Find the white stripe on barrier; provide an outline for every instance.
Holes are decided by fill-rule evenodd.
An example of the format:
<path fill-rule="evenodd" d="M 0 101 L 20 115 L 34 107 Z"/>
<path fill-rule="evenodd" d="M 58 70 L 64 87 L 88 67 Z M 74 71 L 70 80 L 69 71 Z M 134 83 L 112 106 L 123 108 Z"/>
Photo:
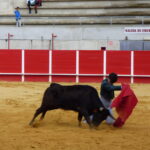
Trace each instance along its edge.
<path fill-rule="evenodd" d="M 79 51 L 77 49 L 76 54 L 76 83 L 79 83 L 79 76 L 78 78 L 79 70 Z"/>
<path fill-rule="evenodd" d="M 31 75 L 36 76 L 55 76 L 53 75 L 58 76 L 67 76 L 65 75 L 70 76 L 108 76 L 108 74 L 103 75 L 105 74 L 60 74 L 56 73 L 58 74 L 52 73 L 53 74 L 46 73 L 48 74 L 44 73 L 23 73 L 25 74 L 21 73 L 0 73 L 0 75 L 23 75 L 21 76 L 25 75 L 24 76 L 29 75 L 33 76 Z M 119 77 L 150 77 L 150 75 L 120 75 L 118 74 Z"/>
<path fill-rule="evenodd" d="M 131 83 L 134 83 L 134 77 L 133 79 L 134 73 L 134 51 L 131 51 Z"/>
<path fill-rule="evenodd" d="M 24 82 L 24 76 L 25 70 L 24 72 L 25 68 L 24 70 L 25 64 L 25 53 L 23 49 L 22 52 L 22 69 L 21 67 L 22 71 L 22 75 L 23 73 L 22 78 L 22 82 Z"/>
<path fill-rule="evenodd" d="M 49 54 L 49 82 L 52 82 L 52 75 L 51 77 L 52 71 L 52 51 L 50 49 Z"/>
<path fill-rule="evenodd" d="M 104 51 L 103 56 L 103 77 L 105 80 L 106 76 L 106 68 L 107 70 L 106 66 L 107 67 L 106 63 L 108 62 L 106 62 L 107 60 L 106 61 L 107 57 L 106 54 L 107 56 L 106 51 Z"/>

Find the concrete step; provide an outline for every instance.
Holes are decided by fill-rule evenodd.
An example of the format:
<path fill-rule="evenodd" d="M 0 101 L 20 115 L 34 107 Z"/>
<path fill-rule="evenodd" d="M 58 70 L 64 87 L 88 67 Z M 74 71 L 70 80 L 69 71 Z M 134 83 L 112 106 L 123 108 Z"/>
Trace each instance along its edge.
<path fill-rule="evenodd" d="M 44 2 L 62 2 L 67 1 L 65 2 L 76 1 L 93 1 L 91 0 L 41 0 Z M 119 0 L 94 0 L 97 1 L 121 1 Z M 134 0 L 125 0 L 128 1 L 136 1 Z M 147 0 L 147 1 L 148 1 L 149 0 Z"/>
<path fill-rule="evenodd" d="M 76 25 L 93 24 L 149 24 L 150 22 L 150 17 L 121 17 L 115 16 L 117 17 L 23 17 L 22 20 L 23 25 Z M 14 17 L 10 17 L 4 18 L 6 17 L 0 17 L 0 25 L 15 25 L 16 22 Z"/>
<path fill-rule="evenodd" d="M 150 8 L 150 1 L 130 1 L 132 2 L 126 1 L 109 1 L 111 2 L 105 1 L 89 1 L 83 2 L 85 1 L 81 1 L 71 2 L 73 1 L 67 2 L 50 2 L 46 1 L 44 2 L 43 3 L 43 4 L 41 8 L 46 9 L 46 8 L 51 9 L 82 9 L 87 8 L 85 9 L 90 8 Z M 26 7 L 26 6 L 22 8 L 24 9 L 28 8 Z"/>
<path fill-rule="evenodd" d="M 36 15 L 33 11 L 32 14 L 29 14 L 27 9 L 24 9 L 20 10 L 22 16 L 30 16 L 47 17 L 82 17 L 99 16 L 148 16 L 150 15 L 150 11 L 149 8 L 138 9 L 138 8 L 121 9 L 46 9 L 38 8 L 38 12 Z"/>
<path fill-rule="evenodd" d="M 43 0 L 42 6 L 38 8 L 38 12 L 36 15 L 33 9 L 31 14 L 29 14 L 26 4 L 24 4 L 24 6 L 20 8 L 20 10 L 22 17 L 22 21 L 24 25 L 49 25 L 53 24 L 62 25 L 66 25 L 71 24 L 69 25 L 78 24 L 149 24 L 150 22 L 150 10 L 149 12 L 150 4 L 150 0 L 142 0 L 144 1 L 136 0 L 121 0 L 123 1 L 117 0 L 65 0 Z M 16 21 L 13 12 L 9 15 L 4 13 L 3 17 L 0 17 L 0 25 L 14 25 Z"/>
<path fill-rule="evenodd" d="M 84 8 L 82 9 L 87 8 L 150 8 L 150 1 L 146 1 L 146 0 L 141 1 L 137 0 L 139 1 L 108 1 L 110 2 L 106 1 L 75 1 L 65 2 L 67 1 L 62 2 L 58 1 L 60 2 L 53 2 L 47 1 L 43 2 L 42 8 L 48 8 L 59 9 L 63 8 L 67 9 L 70 8 L 74 9 L 79 8 Z"/>

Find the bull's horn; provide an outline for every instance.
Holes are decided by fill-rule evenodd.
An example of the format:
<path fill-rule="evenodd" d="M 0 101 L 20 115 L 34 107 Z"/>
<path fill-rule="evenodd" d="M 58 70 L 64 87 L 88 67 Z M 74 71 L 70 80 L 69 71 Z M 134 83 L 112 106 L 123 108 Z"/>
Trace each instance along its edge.
<path fill-rule="evenodd" d="M 112 119 L 116 120 L 116 119 L 110 112 L 109 110 L 109 115 Z"/>
<path fill-rule="evenodd" d="M 105 109 L 102 107 L 100 107 L 99 110 L 102 111 Z"/>

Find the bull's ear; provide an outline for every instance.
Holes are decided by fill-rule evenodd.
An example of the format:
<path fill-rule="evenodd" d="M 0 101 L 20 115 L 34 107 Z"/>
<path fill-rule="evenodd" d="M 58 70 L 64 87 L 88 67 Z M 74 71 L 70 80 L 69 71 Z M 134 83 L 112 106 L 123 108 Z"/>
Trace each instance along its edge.
<path fill-rule="evenodd" d="M 99 110 L 99 111 L 103 111 L 104 109 L 104 107 L 100 107 Z"/>

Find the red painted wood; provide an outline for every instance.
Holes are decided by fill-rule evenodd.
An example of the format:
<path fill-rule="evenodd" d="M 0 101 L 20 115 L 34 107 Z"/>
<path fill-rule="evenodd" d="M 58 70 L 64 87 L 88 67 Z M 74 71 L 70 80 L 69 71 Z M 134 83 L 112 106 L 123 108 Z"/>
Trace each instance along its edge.
<path fill-rule="evenodd" d="M 85 51 L 79 51 L 79 74 L 102 74 L 103 72 L 103 51 L 98 50 L 100 51 L 92 50 L 94 51 L 83 50 Z"/>
<path fill-rule="evenodd" d="M 24 78 L 25 81 L 32 82 L 48 82 L 49 80 L 49 76 L 45 76 L 35 75 L 37 76 L 26 75 Z"/>
<path fill-rule="evenodd" d="M 74 76 L 54 76 L 56 75 L 52 76 L 52 82 L 76 82 L 76 77 Z"/>
<path fill-rule="evenodd" d="M 21 50 L 0 50 L 0 73 L 21 73 L 21 63 L 22 65 L 21 60 L 22 60 L 21 55 Z"/>
<path fill-rule="evenodd" d="M 52 75 L 52 82 L 76 82 L 76 51 L 70 50 L 53 50 L 52 53 L 52 74 L 75 74 L 73 75 Z M 96 76 L 80 76 L 80 74 L 103 74 L 103 51 L 94 50 L 88 51 L 89 50 L 82 51 L 82 49 L 79 53 L 79 82 L 101 82 L 104 77 Z M 9 81 L 21 81 L 22 78 L 21 75 L 3 75 L 3 73 L 22 73 L 22 50 L 0 50 L 0 80 Z M 120 75 L 131 75 L 131 51 L 106 51 L 106 73 L 115 72 Z M 25 73 L 34 73 L 49 74 L 49 50 L 25 50 Z M 150 75 L 150 51 L 134 51 L 134 75 Z M 47 75 L 41 76 L 43 75 L 25 75 L 24 77 L 25 81 L 34 81 L 49 82 L 49 76 Z M 150 77 L 134 77 L 134 83 L 150 83 Z M 130 83 L 132 77 L 119 77 L 118 82 L 123 83 Z"/>
<path fill-rule="evenodd" d="M 135 77 L 134 79 L 134 83 L 150 83 L 150 77 Z"/>
<path fill-rule="evenodd" d="M 128 84 L 131 83 L 131 78 L 129 77 L 119 77 L 117 82 L 120 83 Z"/>
<path fill-rule="evenodd" d="M 103 77 L 91 76 L 79 76 L 79 82 L 88 82 L 86 83 L 91 82 L 100 83 L 103 79 Z"/>
<path fill-rule="evenodd" d="M 25 50 L 25 73 L 49 73 L 49 51 L 47 50 Z"/>
<path fill-rule="evenodd" d="M 63 73 L 70 74 L 68 73 L 72 74 L 75 74 L 76 72 L 76 51 L 68 50 L 70 51 L 66 50 L 53 50 L 52 53 L 52 73 L 56 73 L 65 74 Z"/>
<path fill-rule="evenodd" d="M 150 51 L 135 51 L 134 54 L 134 74 L 137 75 L 150 75 Z"/>
<path fill-rule="evenodd" d="M 106 60 L 107 68 L 106 70 L 107 74 L 108 74 L 112 72 L 114 72 L 118 74 L 122 74 L 129 75 L 131 71 L 130 69 L 131 67 L 131 51 L 107 51 L 107 62 Z"/>
<path fill-rule="evenodd" d="M 0 75 L 0 81 L 9 81 L 16 82 L 20 82 L 22 79 L 21 75 Z"/>

